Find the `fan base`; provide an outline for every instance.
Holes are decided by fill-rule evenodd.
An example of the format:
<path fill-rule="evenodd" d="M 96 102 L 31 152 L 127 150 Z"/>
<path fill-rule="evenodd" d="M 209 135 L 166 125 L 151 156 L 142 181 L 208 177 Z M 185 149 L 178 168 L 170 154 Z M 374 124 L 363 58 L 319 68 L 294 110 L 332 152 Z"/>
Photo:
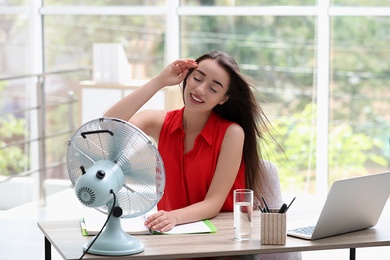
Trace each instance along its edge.
<path fill-rule="evenodd" d="M 88 249 L 88 253 L 97 255 L 110 256 L 119 256 L 135 254 L 139 253 L 144 251 L 144 245 L 135 238 L 130 235 L 126 234 L 126 236 L 114 238 L 111 235 L 109 239 L 106 239 L 100 235 L 93 245 Z M 85 252 L 95 238 L 92 239 L 82 247 Z"/>
<path fill-rule="evenodd" d="M 120 218 L 115 217 L 111 216 L 108 221 L 107 225 L 98 237 L 96 236 L 84 245 L 83 249 L 89 253 L 97 255 L 112 256 L 116 256 L 136 254 L 142 252 L 144 249 L 144 245 L 136 238 L 130 235 L 123 230 L 120 224 Z M 89 245 L 93 242 L 93 244 L 90 249 L 88 249 Z M 97 240 L 95 242 L 92 241 Z"/>

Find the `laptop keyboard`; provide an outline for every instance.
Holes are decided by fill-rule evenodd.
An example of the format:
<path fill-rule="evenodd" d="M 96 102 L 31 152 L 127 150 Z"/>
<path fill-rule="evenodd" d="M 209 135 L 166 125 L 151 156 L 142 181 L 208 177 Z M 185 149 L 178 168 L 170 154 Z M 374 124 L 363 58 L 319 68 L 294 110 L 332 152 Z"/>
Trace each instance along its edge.
<path fill-rule="evenodd" d="M 294 233 L 304 234 L 307 235 L 311 235 L 313 233 L 314 229 L 315 226 L 306 226 L 308 227 L 297 228 L 289 230 Z"/>

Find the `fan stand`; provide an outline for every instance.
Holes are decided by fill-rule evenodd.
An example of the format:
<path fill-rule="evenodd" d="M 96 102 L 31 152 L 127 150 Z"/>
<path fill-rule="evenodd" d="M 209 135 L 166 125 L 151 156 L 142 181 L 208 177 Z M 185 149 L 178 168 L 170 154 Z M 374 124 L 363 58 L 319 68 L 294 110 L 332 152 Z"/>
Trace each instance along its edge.
<path fill-rule="evenodd" d="M 116 256 L 136 254 L 142 252 L 144 249 L 144 245 L 137 239 L 124 231 L 121 225 L 120 217 L 115 217 L 112 213 L 108 221 L 106 226 L 98 237 L 96 236 L 88 242 L 83 246 L 84 252 L 88 249 L 88 253 L 97 255 L 112 256 Z M 91 248 L 87 249 L 94 240 L 96 240 L 91 247 Z M 112 203 L 109 203 L 110 207 L 108 208 L 112 208 Z"/>

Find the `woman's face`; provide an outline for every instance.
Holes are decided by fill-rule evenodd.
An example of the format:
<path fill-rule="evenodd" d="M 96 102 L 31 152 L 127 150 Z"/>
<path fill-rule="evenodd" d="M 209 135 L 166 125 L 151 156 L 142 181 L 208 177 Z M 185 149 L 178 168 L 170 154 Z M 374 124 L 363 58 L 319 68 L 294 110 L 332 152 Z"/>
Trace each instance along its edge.
<path fill-rule="evenodd" d="M 203 111 L 212 110 L 216 105 L 221 104 L 221 105 L 228 99 L 227 92 L 229 84 L 229 74 L 215 60 L 207 59 L 198 63 L 198 67 L 194 69 L 187 79 L 187 84 L 184 93 L 184 100 L 187 108 Z"/>

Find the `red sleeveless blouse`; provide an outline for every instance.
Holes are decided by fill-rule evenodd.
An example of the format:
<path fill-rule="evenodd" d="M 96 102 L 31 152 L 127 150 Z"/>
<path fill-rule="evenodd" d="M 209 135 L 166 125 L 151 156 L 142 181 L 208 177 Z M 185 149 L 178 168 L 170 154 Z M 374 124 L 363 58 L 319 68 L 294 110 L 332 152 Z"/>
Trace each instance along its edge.
<path fill-rule="evenodd" d="M 211 183 L 216 168 L 217 162 L 224 136 L 228 127 L 233 123 L 226 120 L 220 117 L 213 112 L 211 113 L 207 122 L 200 134 L 196 137 L 193 149 L 184 155 L 184 138 L 185 134 L 182 125 L 182 121 L 184 108 L 177 110 L 169 111 L 166 116 L 160 134 L 158 148 L 164 163 L 166 178 L 166 183 L 163 197 L 158 204 L 158 209 L 169 211 L 185 207 L 192 204 L 202 201 L 205 197 Z M 230 192 L 227 197 L 221 211 L 233 211 L 233 193 L 234 189 L 245 188 L 245 163 L 242 161 L 238 174 Z"/>

